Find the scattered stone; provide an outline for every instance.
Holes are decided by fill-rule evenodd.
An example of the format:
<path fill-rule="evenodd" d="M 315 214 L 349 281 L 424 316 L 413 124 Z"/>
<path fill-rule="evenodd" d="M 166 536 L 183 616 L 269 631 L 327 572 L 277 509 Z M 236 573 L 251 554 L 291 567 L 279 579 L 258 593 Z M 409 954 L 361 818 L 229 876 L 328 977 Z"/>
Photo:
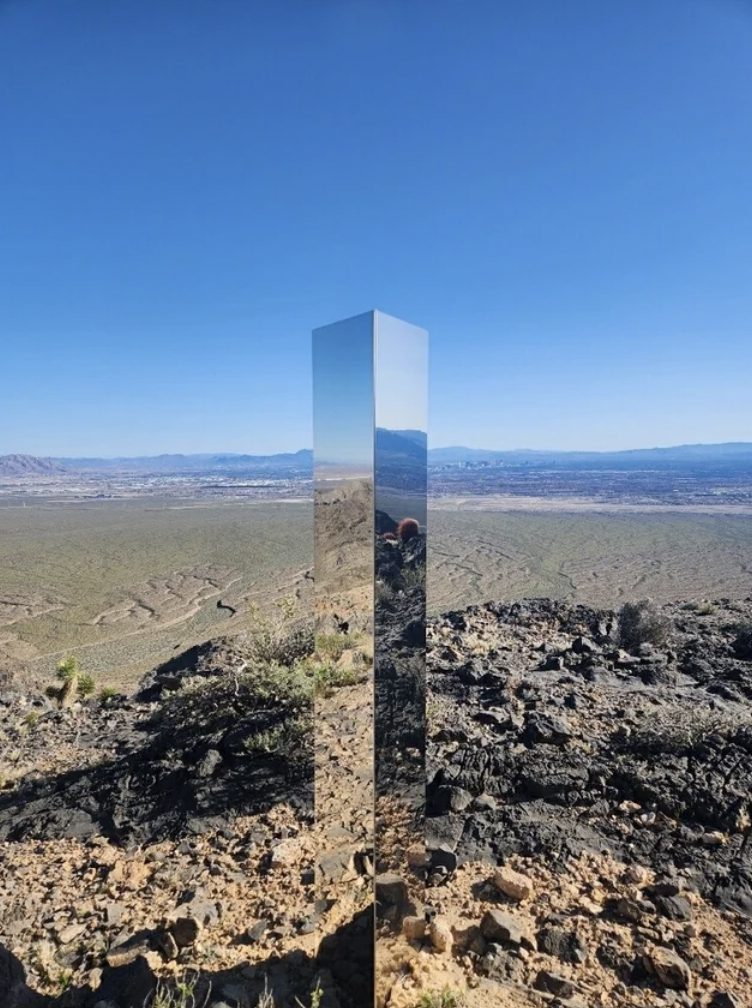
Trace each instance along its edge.
<path fill-rule="evenodd" d="M 525 937 L 523 930 L 515 919 L 502 911 L 490 908 L 485 914 L 480 925 L 481 933 L 488 941 L 517 946 L 521 945 Z"/>
<path fill-rule="evenodd" d="M 402 926 L 402 932 L 409 941 L 422 941 L 426 936 L 427 923 L 425 919 L 417 916 L 407 916 L 403 919 Z"/>
<path fill-rule="evenodd" d="M 656 948 L 648 956 L 647 966 L 664 986 L 674 990 L 688 990 L 691 984 L 691 971 L 686 962 L 670 949 L 662 948 Z"/>
<path fill-rule="evenodd" d="M 531 879 L 525 875 L 506 866 L 501 866 L 494 871 L 493 881 L 498 890 L 510 898 L 517 901 L 531 900 L 534 894 L 534 887 Z"/>
<path fill-rule="evenodd" d="M 428 926 L 428 935 L 432 945 L 435 950 L 442 953 L 451 951 L 453 943 L 453 937 L 451 929 L 447 921 L 440 917 L 435 917 Z"/>
<path fill-rule="evenodd" d="M 542 970 L 537 975 L 534 986 L 536 990 L 543 991 L 557 996 L 566 1000 L 572 997 L 575 992 L 574 984 L 568 979 L 564 977 L 547 970 Z"/>
<path fill-rule="evenodd" d="M 198 919 L 192 916 L 180 916 L 173 920 L 169 926 L 169 930 L 178 948 L 186 948 L 192 946 L 197 940 L 201 932 L 202 926 Z"/>

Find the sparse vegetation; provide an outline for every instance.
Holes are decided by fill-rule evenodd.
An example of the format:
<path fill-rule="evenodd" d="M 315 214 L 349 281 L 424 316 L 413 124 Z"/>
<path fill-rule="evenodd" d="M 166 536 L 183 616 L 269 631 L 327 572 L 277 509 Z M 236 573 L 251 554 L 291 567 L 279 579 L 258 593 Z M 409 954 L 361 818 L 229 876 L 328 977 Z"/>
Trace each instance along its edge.
<path fill-rule="evenodd" d="M 40 715 L 38 711 L 32 710 L 25 715 L 23 719 L 23 723 L 27 728 L 33 729 L 38 723 Z"/>
<path fill-rule="evenodd" d="M 285 597 L 275 601 L 273 614 L 265 614 L 257 604 L 252 604 L 248 610 L 251 621 L 251 626 L 248 632 L 248 644 L 249 660 L 254 663 L 290 665 L 311 655 L 314 650 L 314 640 L 312 631 L 308 628 L 290 629 L 290 625 L 296 614 L 297 600 L 291 597 Z"/>
<path fill-rule="evenodd" d="M 446 985 L 440 992 L 425 992 L 422 996 L 416 1008 L 461 1008 L 463 1000 L 461 995 Z"/>
<path fill-rule="evenodd" d="M 77 678 L 80 674 L 80 668 L 78 659 L 72 655 L 58 662 L 57 671 L 57 678 L 64 683 L 68 683 Z"/>
<path fill-rule="evenodd" d="M 160 979 L 153 994 L 145 1000 L 144 1008 L 205 1008 L 209 1001 L 211 994 L 210 984 L 203 997 L 199 998 L 196 993 L 198 975 L 183 974 L 183 976 L 170 981 Z"/>
<path fill-rule="evenodd" d="M 353 648 L 357 641 L 356 635 L 347 633 L 332 633 L 328 634 L 318 634 L 315 639 L 316 653 L 324 659 L 332 661 L 337 661 L 345 651 Z"/>
<path fill-rule="evenodd" d="M 661 645 L 666 641 L 670 625 L 669 621 L 660 615 L 655 604 L 651 601 L 646 599 L 641 601 L 625 603 L 618 612 L 618 632 L 620 645 L 628 651 L 635 652 L 642 644 Z"/>
<path fill-rule="evenodd" d="M 715 737 L 726 743 L 741 731 L 752 730 L 752 718 L 748 712 L 733 716 L 727 711 L 719 711 L 703 707 L 690 708 L 684 707 L 674 707 L 660 715 L 645 721 L 632 731 L 627 743 L 629 749 L 639 749 L 647 755 L 689 755 Z"/>
<path fill-rule="evenodd" d="M 411 566 L 407 566 L 402 569 L 402 577 L 406 586 L 411 587 L 415 586 L 422 587 L 425 591 L 426 585 L 426 565 L 424 562 Z"/>
<path fill-rule="evenodd" d="M 96 689 L 96 683 L 94 677 L 89 673 L 83 671 L 76 656 L 71 655 L 59 662 L 57 668 L 57 677 L 63 684 L 59 687 L 50 684 L 45 690 L 46 695 L 62 704 L 70 700 L 77 695 L 84 698 L 92 695 Z"/>
<path fill-rule="evenodd" d="M 335 689 L 362 682 L 364 678 L 364 672 L 353 668 L 342 668 L 333 663 L 314 665 L 313 674 L 315 696 L 322 697 L 329 696 Z"/>
<path fill-rule="evenodd" d="M 95 692 L 96 684 L 93 676 L 88 673 L 79 673 L 77 687 L 79 695 L 86 697 L 90 696 Z"/>
<path fill-rule="evenodd" d="M 119 695 L 119 691 L 114 686 L 105 686 L 100 690 L 99 697 L 100 702 L 104 705 L 109 703 Z"/>

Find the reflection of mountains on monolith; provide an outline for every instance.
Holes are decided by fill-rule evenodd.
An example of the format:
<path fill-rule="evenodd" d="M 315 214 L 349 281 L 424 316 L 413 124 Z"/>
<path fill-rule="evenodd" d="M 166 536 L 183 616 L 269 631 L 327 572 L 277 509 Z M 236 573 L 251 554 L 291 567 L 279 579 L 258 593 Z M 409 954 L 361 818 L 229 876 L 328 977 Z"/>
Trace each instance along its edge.
<path fill-rule="evenodd" d="M 332 628 L 327 626 L 324 616 L 325 609 L 351 621 L 352 629 L 371 630 L 372 624 L 374 554 L 373 549 L 374 493 L 372 480 L 368 478 L 347 479 L 316 479 L 314 491 L 314 500 L 316 529 L 315 542 L 315 565 L 320 626 L 319 631 L 325 632 Z"/>
<path fill-rule="evenodd" d="M 394 430 L 378 427 L 376 431 L 375 448 L 375 472 L 377 491 L 376 508 L 389 514 L 396 522 L 406 517 L 413 517 L 424 527 L 426 522 L 427 476 L 427 434 L 419 430 Z"/>

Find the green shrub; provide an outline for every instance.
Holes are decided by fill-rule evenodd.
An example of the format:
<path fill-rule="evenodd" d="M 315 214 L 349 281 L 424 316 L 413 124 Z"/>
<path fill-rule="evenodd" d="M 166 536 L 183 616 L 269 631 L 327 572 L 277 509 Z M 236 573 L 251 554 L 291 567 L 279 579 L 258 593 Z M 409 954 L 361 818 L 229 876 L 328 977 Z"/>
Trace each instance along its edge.
<path fill-rule="evenodd" d="M 74 656 L 70 656 L 58 662 L 57 671 L 57 677 L 65 683 L 77 677 L 80 673 L 80 667 L 78 659 Z"/>
<path fill-rule="evenodd" d="M 337 661 L 346 650 L 352 649 L 355 643 L 355 636 L 347 633 L 316 634 L 315 643 L 316 653 L 320 655 L 324 658 L 333 661 Z"/>
<path fill-rule="evenodd" d="M 99 697 L 100 702 L 104 705 L 109 703 L 119 695 L 119 691 L 114 686 L 105 686 L 100 690 Z"/>
<path fill-rule="evenodd" d="M 427 992 L 423 994 L 418 1004 L 418 1008 L 460 1008 L 462 1001 L 461 996 L 446 985 L 440 992 Z"/>
<path fill-rule="evenodd" d="M 252 625 L 247 635 L 248 641 L 248 658 L 253 663 L 292 665 L 314 653 L 314 639 L 312 630 L 308 627 L 291 629 L 290 623 L 295 613 L 296 603 L 293 598 L 282 598 L 275 603 L 276 615 L 264 615 L 257 604 L 249 605 L 249 614 L 252 620 Z"/>
<path fill-rule="evenodd" d="M 666 642 L 670 625 L 669 621 L 660 615 L 653 603 L 647 599 L 642 601 L 624 604 L 618 614 L 618 625 L 619 643 L 627 651 L 634 652 L 643 644 L 661 645 Z"/>
<path fill-rule="evenodd" d="M 321 664 L 314 667 L 313 674 L 315 697 L 329 697 L 335 689 L 350 685 L 354 685 L 363 681 L 366 677 L 364 673 L 353 668 L 341 668 L 333 664 Z"/>
<path fill-rule="evenodd" d="M 93 676 L 88 673 L 78 673 L 77 689 L 80 696 L 85 697 L 91 696 L 95 692 L 96 684 Z"/>

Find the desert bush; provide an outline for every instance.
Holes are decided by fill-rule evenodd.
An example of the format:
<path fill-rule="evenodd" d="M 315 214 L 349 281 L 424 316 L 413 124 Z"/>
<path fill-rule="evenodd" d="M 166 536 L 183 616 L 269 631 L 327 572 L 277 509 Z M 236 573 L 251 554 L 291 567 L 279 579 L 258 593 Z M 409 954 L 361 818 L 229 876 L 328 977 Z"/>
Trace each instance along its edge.
<path fill-rule="evenodd" d="M 670 624 L 666 618 L 661 616 L 653 603 L 649 600 L 643 600 L 638 602 L 629 602 L 624 604 L 618 614 L 618 635 L 620 645 L 628 651 L 633 652 L 637 650 L 641 644 L 661 645 L 666 641 Z"/>
<path fill-rule="evenodd" d="M 341 668 L 333 664 L 320 664 L 313 667 L 313 687 L 314 695 L 318 697 L 329 697 L 335 689 L 350 685 L 354 685 L 365 680 L 365 675 L 363 671 L 359 671 L 354 668 Z"/>
<path fill-rule="evenodd" d="M 30 711 L 24 716 L 23 721 L 24 725 L 30 728 L 34 728 L 37 724 L 40 716 L 38 711 L 33 710 Z"/>
<path fill-rule="evenodd" d="M 736 657 L 745 661 L 752 661 L 752 623 L 747 622 L 736 624 L 731 628 L 735 635 L 732 644 L 733 651 Z"/>
<path fill-rule="evenodd" d="M 290 624 L 294 617 L 297 603 L 294 598 L 287 597 L 275 601 L 274 614 L 268 615 L 262 613 L 259 605 L 253 604 L 249 607 L 249 614 L 252 619 L 252 626 L 248 634 L 248 647 L 250 662 L 273 663 L 291 665 L 313 653 L 315 648 L 314 636 L 310 627 L 291 629 Z"/>
<path fill-rule="evenodd" d="M 153 715 L 163 730 L 178 732 L 192 726 L 196 732 L 212 729 L 219 719 L 230 724 L 250 712 L 264 709 L 275 710 L 282 708 L 288 717 L 304 716 L 310 706 L 312 687 L 311 675 L 305 666 L 290 667 L 271 665 L 260 665 L 252 671 L 245 671 L 220 677 L 190 679 L 177 691 L 167 695 Z"/>
<path fill-rule="evenodd" d="M 336 661 L 341 657 L 345 650 L 351 649 L 355 643 L 355 636 L 347 633 L 316 634 L 315 643 L 316 653 L 329 660 Z"/>
<path fill-rule="evenodd" d="M 742 732 L 752 729 L 752 714 L 747 712 L 733 715 L 728 712 L 699 707 L 672 707 L 645 721 L 633 730 L 627 741 L 628 748 L 653 756 L 670 755 L 689 755 L 714 737 L 727 743 Z"/>
<path fill-rule="evenodd" d="M 159 979 L 153 994 L 148 996 L 144 1004 L 144 1008 L 205 1008 L 211 998 L 211 985 L 209 985 L 204 997 L 199 998 L 196 993 L 196 989 L 198 976 L 184 975 L 171 981 Z"/>
<path fill-rule="evenodd" d="M 462 1001 L 461 995 L 446 986 L 439 992 L 424 992 L 419 1002 L 417 1008 L 460 1008 Z"/>
<path fill-rule="evenodd" d="M 105 686 L 100 690 L 99 699 L 102 704 L 107 704 L 119 695 L 117 688 L 110 686 Z"/>
<path fill-rule="evenodd" d="M 79 673 L 78 677 L 77 686 L 78 693 L 83 697 L 91 696 L 95 692 L 96 684 L 93 676 L 88 673 Z"/>
<path fill-rule="evenodd" d="M 414 566 L 407 566 L 402 568 L 402 577 L 405 585 L 409 587 L 416 586 L 425 589 L 426 585 L 426 567 L 425 563 L 419 563 Z"/>
<path fill-rule="evenodd" d="M 59 662 L 57 668 L 57 678 L 66 683 L 78 677 L 81 671 L 78 659 L 74 656 L 69 656 Z"/>

